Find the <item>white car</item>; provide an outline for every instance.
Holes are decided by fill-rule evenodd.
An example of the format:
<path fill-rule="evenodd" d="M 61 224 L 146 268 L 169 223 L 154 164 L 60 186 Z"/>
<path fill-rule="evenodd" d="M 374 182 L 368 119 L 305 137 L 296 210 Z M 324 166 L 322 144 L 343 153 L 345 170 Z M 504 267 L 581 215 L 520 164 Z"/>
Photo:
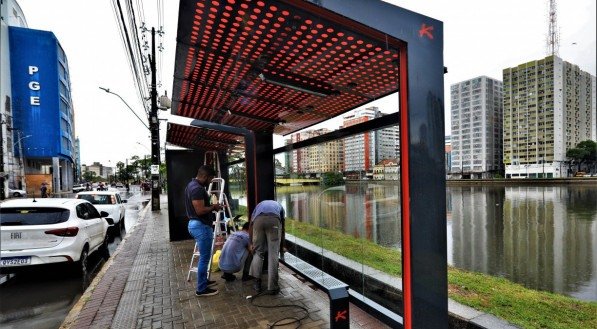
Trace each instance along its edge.
<path fill-rule="evenodd" d="M 25 197 L 27 196 L 27 192 L 25 190 L 8 188 L 8 190 L 9 196 L 16 197 Z"/>
<path fill-rule="evenodd" d="M 78 193 L 86 190 L 86 185 L 82 184 L 74 184 L 73 187 L 73 193 Z"/>
<path fill-rule="evenodd" d="M 108 255 L 107 244 L 107 232 L 109 227 L 113 225 L 113 221 L 107 217 L 107 212 L 100 212 L 89 202 L 82 200 L 59 198 L 30 198 L 28 199 L 14 199 L 0 203 L 0 232 L 1 236 L 0 267 L 3 272 L 11 272 L 24 267 L 57 263 L 70 263 L 78 274 L 83 275 L 87 274 L 87 256 L 97 250 Z"/>
<path fill-rule="evenodd" d="M 98 210 L 107 212 L 109 218 L 112 218 L 119 233 L 121 228 L 124 227 L 124 223 L 126 210 L 124 205 L 128 201 L 122 199 L 119 191 L 84 191 L 78 193 L 75 197 L 78 199 L 83 199 L 88 201 L 94 205 Z"/>

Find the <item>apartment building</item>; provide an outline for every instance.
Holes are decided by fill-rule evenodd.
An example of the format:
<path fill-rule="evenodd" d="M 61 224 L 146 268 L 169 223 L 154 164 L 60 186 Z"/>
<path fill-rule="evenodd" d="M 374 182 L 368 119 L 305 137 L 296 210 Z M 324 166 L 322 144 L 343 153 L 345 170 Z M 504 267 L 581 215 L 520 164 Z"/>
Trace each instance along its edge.
<path fill-rule="evenodd" d="M 335 172 L 343 170 L 343 156 L 342 140 L 341 139 L 292 151 L 291 170 L 291 172 L 301 174 L 317 174 L 327 172 Z M 332 132 L 326 128 L 321 129 L 309 130 L 297 133 L 291 135 L 290 141 L 294 143 Z"/>
<path fill-rule="evenodd" d="M 399 149 L 400 145 L 399 134 L 399 128 L 397 125 L 357 135 L 348 137 L 344 139 L 344 172 L 368 172 L 372 173 L 374 165 L 386 159 L 399 159 Z M 376 106 L 363 109 L 356 109 L 343 116 L 343 127 L 347 127 L 371 120 L 385 115 Z"/>
<path fill-rule="evenodd" d="M 452 153 L 452 151 L 451 136 L 445 136 L 445 167 L 446 173 L 450 173 L 451 169 Z"/>
<path fill-rule="evenodd" d="M 545 58 L 525 63 L 503 70 L 504 88 L 504 124 L 503 131 L 505 172 L 507 178 L 568 177 L 572 170 L 566 160 L 566 151 L 585 139 L 597 140 L 595 77 L 582 70 L 576 65 L 567 62 L 556 56 L 549 56 Z"/>
<path fill-rule="evenodd" d="M 345 138 L 344 143 L 344 172 L 351 172 L 372 171 L 375 164 L 375 138 L 376 136 L 374 131 L 370 131 L 365 133 L 352 136 Z M 363 109 L 356 109 L 343 116 L 343 127 L 347 127 L 371 120 L 379 115 L 379 111 L 377 107 L 371 107 Z"/>
<path fill-rule="evenodd" d="M 375 163 L 378 163 L 384 160 L 391 159 L 395 160 L 399 158 L 400 154 L 399 151 L 400 147 L 400 143 L 399 126 L 397 125 L 395 126 L 388 127 L 381 129 L 375 131 Z M 382 113 L 378 113 L 377 117 L 382 117 L 387 114 Z"/>
<path fill-rule="evenodd" d="M 307 172 L 316 174 L 328 172 L 338 172 L 343 170 L 344 163 L 343 160 L 343 155 L 342 140 L 336 140 L 329 142 L 309 147 L 309 167 Z"/>
<path fill-rule="evenodd" d="M 293 150 L 292 153 L 292 160 L 290 163 L 291 173 L 304 174 L 308 168 L 309 151 L 308 148 L 301 148 L 303 149 Z M 312 135 L 308 132 L 300 132 L 291 134 L 290 143 L 296 143 L 300 141 L 308 139 Z"/>
<path fill-rule="evenodd" d="M 475 78 L 451 85 L 451 160 L 449 173 L 452 178 L 490 178 L 503 171 L 502 158 L 502 112 L 503 108 L 502 101 L 503 89 L 501 81 L 484 76 Z"/>

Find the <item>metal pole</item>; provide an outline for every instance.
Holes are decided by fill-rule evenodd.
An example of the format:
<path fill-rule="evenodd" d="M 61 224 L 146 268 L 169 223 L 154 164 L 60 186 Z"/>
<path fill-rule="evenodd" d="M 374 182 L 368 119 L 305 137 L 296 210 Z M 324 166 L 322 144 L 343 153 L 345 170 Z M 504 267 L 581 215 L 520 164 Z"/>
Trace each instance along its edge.
<path fill-rule="evenodd" d="M 25 138 L 31 137 L 31 135 L 26 136 L 22 138 L 22 133 L 19 129 L 18 134 L 19 137 L 18 142 L 19 146 L 20 164 L 21 185 L 21 188 L 26 191 L 25 168 L 24 165 L 24 158 L 22 146 L 22 140 Z"/>
<path fill-rule="evenodd" d="M 126 183 L 128 186 L 129 182 L 129 173 L 128 162 L 128 158 L 126 158 L 125 161 L 125 175 Z"/>
<path fill-rule="evenodd" d="M 4 121 L 3 123 L 2 118 L 0 115 L 0 200 L 4 200 L 6 197 L 5 185 L 4 160 L 4 144 L 3 127 Z"/>
<path fill-rule="evenodd" d="M 157 106 L 157 88 L 155 46 L 155 28 L 152 28 L 152 55 L 150 59 L 152 78 L 151 87 L 152 85 L 151 96 L 150 125 L 151 137 L 152 165 L 159 167 L 160 161 L 159 126 L 159 122 L 157 114 L 158 107 Z M 160 210 L 160 181 L 159 170 L 156 175 L 152 170 L 151 176 L 152 178 L 152 211 Z"/>

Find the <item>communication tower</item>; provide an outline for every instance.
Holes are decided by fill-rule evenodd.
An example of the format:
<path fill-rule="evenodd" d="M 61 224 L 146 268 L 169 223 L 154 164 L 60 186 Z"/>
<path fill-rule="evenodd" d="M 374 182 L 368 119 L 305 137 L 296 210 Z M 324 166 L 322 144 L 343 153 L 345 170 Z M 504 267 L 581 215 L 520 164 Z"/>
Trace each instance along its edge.
<path fill-rule="evenodd" d="M 557 24 L 557 13 L 556 0 L 549 0 L 549 4 L 548 21 L 549 22 L 548 33 L 546 42 L 547 46 L 547 55 L 552 55 L 559 56 L 559 30 Z"/>

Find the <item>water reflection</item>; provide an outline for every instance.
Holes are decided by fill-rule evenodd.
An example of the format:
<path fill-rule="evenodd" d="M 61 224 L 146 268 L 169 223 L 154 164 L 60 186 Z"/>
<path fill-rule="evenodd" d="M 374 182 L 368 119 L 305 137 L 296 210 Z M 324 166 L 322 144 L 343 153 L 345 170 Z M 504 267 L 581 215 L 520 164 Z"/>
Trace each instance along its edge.
<path fill-rule="evenodd" d="M 395 184 L 354 183 L 347 185 L 323 189 L 318 186 L 298 187 L 279 187 L 276 194 L 277 200 L 285 207 L 288 216 L 320 227 L 338 230 L 358 238 L 364 238 L 383 246 L 400 247 L 400 223 L 399 186 Z"/>
<path fill-rule="evenodd" d="M 597 300 L 597 187 L 591 186 L 520 186 L 516 187 L 488 186 L 447 187 L 448 262 L 456 267 L 505 277 L 530 288 L 557 292 L 586 300 Z M 281 187 L 276 190 L 277 199 L 287 210 L 288 216 L 322 227 L 335 229 L 359 238 L 365 238 L 383 246 L 400 247 L 400 209 L 398 184 L 362 182 L 326 189 L 317 186 L 305 187 Z"/>
<path fill-rule="evenodd" d="M 597 300 L 597 201 L 597 189 L 593 187 L 555 186 L 532 187 L 528 186 L 516 187 L 454 187 L 448 188 L 452 208 L 448 250 L 449 262 L 458 267 L 505 277 L 531 288 L 556 292 L 570 295 L 580 299 Z"/>

